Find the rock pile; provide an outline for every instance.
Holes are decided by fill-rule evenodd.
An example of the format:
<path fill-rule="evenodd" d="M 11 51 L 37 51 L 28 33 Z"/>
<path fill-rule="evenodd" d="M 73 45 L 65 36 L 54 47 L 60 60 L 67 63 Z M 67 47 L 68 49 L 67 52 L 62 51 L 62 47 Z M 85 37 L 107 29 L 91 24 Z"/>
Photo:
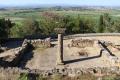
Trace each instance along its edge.
<path fill-rule="evenodd" d="M 82 48 L 89 47 L 93 47 L 94 43 L 94 40 L 86 39 L 82 39 L 82 38 L 78 40 L 71 40 L 71 43 L 67 45 L 70 47 L 75 47 Z"/>

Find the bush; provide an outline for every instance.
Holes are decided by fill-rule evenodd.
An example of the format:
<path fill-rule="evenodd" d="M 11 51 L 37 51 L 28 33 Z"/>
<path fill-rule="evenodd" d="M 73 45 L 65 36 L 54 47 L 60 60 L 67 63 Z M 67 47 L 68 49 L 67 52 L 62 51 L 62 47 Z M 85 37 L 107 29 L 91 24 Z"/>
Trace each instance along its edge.
<path fill-rule="evenodd" d="M 22 73 L 19 78 L 18 80 L 29 80 L 28 77 L 28 73 Z"/>

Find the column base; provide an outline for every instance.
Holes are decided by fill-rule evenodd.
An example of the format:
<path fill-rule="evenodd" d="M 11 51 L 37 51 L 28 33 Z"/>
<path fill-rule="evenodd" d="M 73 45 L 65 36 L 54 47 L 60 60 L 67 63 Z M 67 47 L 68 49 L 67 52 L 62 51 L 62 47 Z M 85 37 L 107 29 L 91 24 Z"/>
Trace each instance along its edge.
<path fill-rule="evenodd" d="M 64 65 L 64 63 L 62 61 L 61 63 L 57 63 L 57 65 Z"/>

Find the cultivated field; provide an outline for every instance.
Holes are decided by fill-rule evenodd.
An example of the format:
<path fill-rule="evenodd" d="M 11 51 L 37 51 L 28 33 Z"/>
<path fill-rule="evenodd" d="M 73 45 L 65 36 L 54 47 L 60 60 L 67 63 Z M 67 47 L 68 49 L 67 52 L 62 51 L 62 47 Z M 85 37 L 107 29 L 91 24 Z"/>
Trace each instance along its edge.
<path fill-rule="evenodd" d="M 46 12 L 46 10 L 43 11 L 39 10 L 30 9 L 29 11 L 29 9 L 21 10 L 13 10 L 15 9 L 11 10 L 0 11 L 0 17 L 1 17 L 5 18 L 3 17 L 9 18 L 14 21 L 20 21 L 24 19 L 25 18 L 31 18 L 29 17 L 36 19 L 40 19 L 41 15 L 42 12 Z M 66 15 L 75 16 L 80 15 L 82 17 L 87 17 L 85 18 L 89 17 L 95 19 L 96 19 L 101 15 L 105 13 L 109 13 L 111 16 L 115 18 L 119 18 L 120 14 L 120 11 L 118 10 L 88 10 L 74 11 L 69 11 L 71 10 L 67 11 L 57 11 L 51 10 L 53 11 L 47 10 L 48 12 L 52 12 L 57 13 L 61 15 Z"/>

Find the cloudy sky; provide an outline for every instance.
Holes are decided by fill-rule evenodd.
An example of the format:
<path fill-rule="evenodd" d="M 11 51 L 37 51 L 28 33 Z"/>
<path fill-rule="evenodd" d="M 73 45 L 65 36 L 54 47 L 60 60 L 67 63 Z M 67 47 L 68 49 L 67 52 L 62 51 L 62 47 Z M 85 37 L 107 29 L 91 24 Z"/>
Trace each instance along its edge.
<path fill-rule="evenodd" d="M 60 4 L 59 5 L 65 4 L 70 5 L 95 5 L 110 6 L 120 6 L 120 0 L 0 0 L 0 5 L 7 5 L 11 6 L 16 5 L 20 6 L 21 5 L 28 5 L 35 4 L 33 5 L 38 4 L 58 4 L 56 5 Z"/>

